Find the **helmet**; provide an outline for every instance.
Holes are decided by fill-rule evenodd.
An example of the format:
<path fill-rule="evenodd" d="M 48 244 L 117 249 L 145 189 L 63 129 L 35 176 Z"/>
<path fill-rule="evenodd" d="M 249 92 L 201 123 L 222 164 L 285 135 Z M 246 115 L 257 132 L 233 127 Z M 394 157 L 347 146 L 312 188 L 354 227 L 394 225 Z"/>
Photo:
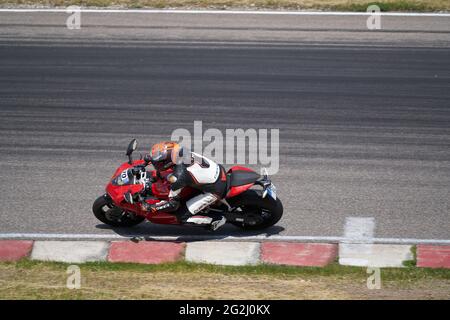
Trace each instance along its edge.
<path fill-rule="evenodd" d="M 164 141 L 156 144 L 152 146 L 151 153 L 151 161 L 154 166 L 159 170 L 163 169 L 167 169 L 176 163 L 176 155 L 178 155 L 180 148 L 179 144 L 175 142 L 171 141 Z"/>

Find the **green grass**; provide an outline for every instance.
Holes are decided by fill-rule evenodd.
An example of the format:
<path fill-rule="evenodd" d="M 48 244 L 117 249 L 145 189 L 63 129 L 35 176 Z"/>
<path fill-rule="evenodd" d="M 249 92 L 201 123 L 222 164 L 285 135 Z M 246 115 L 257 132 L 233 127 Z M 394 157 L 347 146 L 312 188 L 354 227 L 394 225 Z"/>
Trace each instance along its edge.
<path fill-rule="evenodd" d="M 414 267 L 381 269 L 382 290 L 369 290 L 367 286 L 368 277 L 367 268 L 343 266 L 335 263 L 323 268 L 267 265 L 247 266 L 222 266 L 182 262 L 153 265 L 122 263 L 92 262 L 78 265 L 81 270 L 81 289 L 72 291 L 66 287 L 68 263 L 33 261 L 26 259 L 18 262 L 0 263 L 0 299 L 179 299 L 356 299 L 378 299 L 382 298 L 397 299 L 449 299 L 450 289 L 450 269 L 421 269 Z M 239 287 L 244 281 L 248 286 Z"/>
<path fill-rule="evenodd" d="M 264 9 L 283 9 L 300 10 L 305 9 L 366 12 L 368 6 L 373 4 L 378 5 L 383 12 L 402 11 L 424 12 L 443 11 L 450 11 L 450 1 L 446 0 L 381 0 L 377 1 L 363 0 L 40 0 L 36 1 L 28 0 L 0 0 L 0 5 L 40 5 L 54 7 L 66 7 L 70 5 L 76 5 L 86 7 L 103 7 L 118 6 L 135 9 L 144 8 L 203 8 L 220 9 L 241 8 Z"/>
<path fill-rule="evenodd" d="M 82 269 L 96 272 L 105 271 L 122 271 L 145 272 L 173 272 L 177 273 L 196 272 L 203 272 L 236 275 L 262 275 L 287 277 L 292 276 L 328 276 L 351 277 L 367 277 L 366 268 L 360 267 L 343 266 L 336 263 L 331 264 L 325 267 L 303 267 L 272 265 L 263 264 L 254 266 L 222 266 L 184 262 L 181 262 L 151 265 L 124 263 L 92 262 L 83 264 L 79 264 Z M 450 280 L 450 269 L 440 269 L 416 268 L 411 266 L 404 268 L 382 268 L 381 272 L 384 281 L 413 281 L 427 279 L 435 279 Z M 32 260 L 25 259 L 15 263 L 0 263 L 14 265 L 18 268 L 31 269 L 44 266 L 59 270 L 65 270 L 69 264 L 65 263 L 32 261 Z"/>
<path fill-rule="evenodd" d="M 424 12 L 429 10 L 429 5 L 425 3 L 419 3 L 408 1 L 397 1 L 391 3 L 375 2 L 357 3 L 353 3 L 341 5 L 337 5 L 332 8 L 335 10 L 341 11 L 345 10 L 359 12 L 365 12 L 370 5 L 376 5 L 380 8 L 381 12 L 404 11 Z"/>
<path fill-rule="evenodd" d="M 415 267 L 417 264 L 417 248 L 416 246 L 412 246 L 411 248 L 411 252 L 413 256 L 413 259 L 408 261 L 404 261 L 403 264 L 406 267 Z"/>

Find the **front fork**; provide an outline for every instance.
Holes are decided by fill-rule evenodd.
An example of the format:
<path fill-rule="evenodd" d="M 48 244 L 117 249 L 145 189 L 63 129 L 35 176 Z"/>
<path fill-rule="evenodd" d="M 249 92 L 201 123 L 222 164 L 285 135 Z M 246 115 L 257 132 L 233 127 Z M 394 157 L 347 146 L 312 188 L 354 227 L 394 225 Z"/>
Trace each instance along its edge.
<path fill-rule="evenodd" d="M 108 193 L 104 193 L 106 194 L 103 194 L 103 197 L 105 200 L 106 201 L 111 205 L 114 206 L 113 200 L 112 199 Z"/>

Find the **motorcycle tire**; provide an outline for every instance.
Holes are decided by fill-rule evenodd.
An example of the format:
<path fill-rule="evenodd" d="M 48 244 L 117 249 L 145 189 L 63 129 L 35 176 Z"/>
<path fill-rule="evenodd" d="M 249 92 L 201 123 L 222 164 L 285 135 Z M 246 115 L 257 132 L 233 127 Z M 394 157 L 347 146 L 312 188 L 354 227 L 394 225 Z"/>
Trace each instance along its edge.
<path fill-rule="evenodd" d="M 232 222 L 230 223 L 245 230 L 259 230 L 264 229 L 270 227 L 274 225 L 282 218 L 283 212 L 283 206 L 279 198 L 275 200 L 269 196 L 262 198 L 262 191 L 256 190 L 247 190 L 247 191 L 235 197 L 228 199 L 227 200 L 230 205 L 234 207 L 244 207 L 243 213 L 245 214 L 245 208 L 259 208 L 263 211 L 271 213 L 271 214 L 260 223 L 253 225 L 243 223 L 239 222 Z"/>

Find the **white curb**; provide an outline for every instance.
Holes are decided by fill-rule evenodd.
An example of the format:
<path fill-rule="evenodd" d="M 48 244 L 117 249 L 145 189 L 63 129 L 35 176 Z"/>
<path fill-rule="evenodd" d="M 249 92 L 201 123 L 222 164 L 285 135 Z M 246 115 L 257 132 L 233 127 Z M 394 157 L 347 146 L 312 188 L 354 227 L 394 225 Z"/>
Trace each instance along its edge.
<path fill-rule="evenodd" d="M 101 241 L 35 241 L 31 255 L 31 260 L 36 260 L 53 261 L 71 263 L 80 263 L 94 261 L 105 261 L 108 253 L 109 243 Z"/>
<path fill-rule="evenodd" d="M 185 257 L 186 261 L 192 262 L 216 264 L 221 265 L 230 265 L 234 266 L 241 265 L 255 265 L 259 263 L 260 249 L 260 244 L 252 242 L 227 242 L 209 241 L 207 242 L 195 242 L 187 244 Z"/>
<path fill-rule="evenodd" d="M 403 267 L 403 261 L 412 260 L 413 256 L 411 250 L 411 246 L 407 245 L 393 245 L 371 244 L 363 244 L 341 243 L 339 246 L 339 264 L 343 265 L 356 266 L 385 267 Z"/>

